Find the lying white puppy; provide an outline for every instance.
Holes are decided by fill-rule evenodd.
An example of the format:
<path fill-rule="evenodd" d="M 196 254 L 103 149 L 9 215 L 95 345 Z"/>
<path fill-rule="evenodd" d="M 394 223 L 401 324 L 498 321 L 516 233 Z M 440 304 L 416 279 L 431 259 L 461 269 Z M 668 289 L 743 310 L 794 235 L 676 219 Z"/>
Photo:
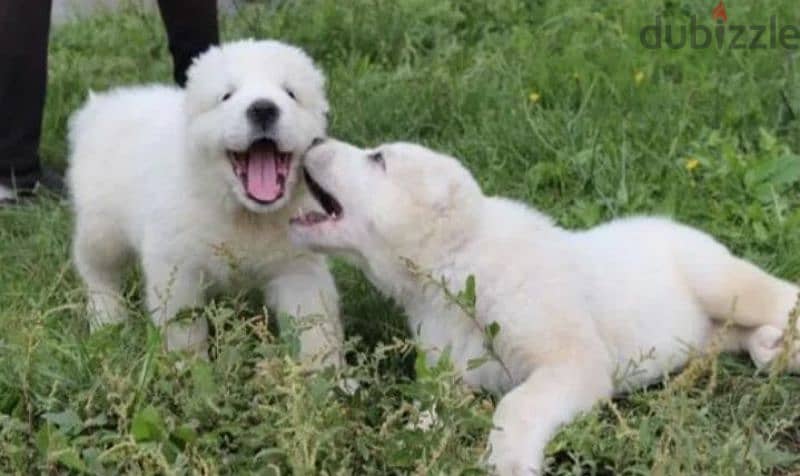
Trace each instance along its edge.
<path fill-rule="evenodd" d="M 783 332 L 799 289 L 734 256 L 708 235 L 665 219 L 635 218 L 620 220 L 586 231 L 574 232 L 557 227 L 547 217 L 518 202 L 484 196 L 475 180 L 457 160 L 412 144 L 394 144 L 366 150 L 330 140 L 309 150 L 305 164 L 310 189 L 328 214 L 312 213 L 293 218 L 292 237 L 296 243 L 345 257 L 357 265 L 380 290 L 398 300 L 408 315 L 410 328 L 433 362 L 446 349 L 467 386 L 505 393 L 494 414 L 495 430 L 490 434 L 490 462 L 501 475 L 537 474 L 542 468 L 545 446 L 558 427 L 606 396 L 656 380 L 687 363 L 690 348 L 704 349 L 728 319 L 734 325 L 724 341 L 725 350 L 748 350 L 758 367 L 766 365 L 781 352 Z M 477 284 L 474 316 L 445 295 L 440 279 L 458 291 L 472 274 Z M 485 357 L 490 344 L 496 358 L 472 370 L 468 362 Z M 499 324 L 499 332 L 489 344 L 485 335 Z M 800 357 L 794 356 L 789 366 L 800 370 Z"/>
<path fill-rule="evenodd" d="M 164 86 L 123 88 L 92 96 L 71 121 L 71 152 L 68 176 L 75 212 L 74 261 L 88 289 L 92 328 L 125 318 L 120 296 L 120 279 L 128 257 L 139 256 L 146 280 L 147 306 L 157 324 L 166 325 L 181 309 L 202 305 L 207 291 L 222 288 L 261 288 L 273 310 L 298 317 L 303 358 L 316 364 L 338 363 L 341 340 L 337 293 L 323 256 L 293 247 L 288 238 L 289 216 L 309 199 L 300 175 L 302 155 L 315 139 L 325 136 L 328 105 L 324 91 L 324 76 L 301 49 L 274 41 L 241 41 L 210 49 L 191 66 L 186 90 Z M 205 349 L 208 323 L 199 320 L 187 323 L 175 321 L 166 326 L 168 349 Z"/>

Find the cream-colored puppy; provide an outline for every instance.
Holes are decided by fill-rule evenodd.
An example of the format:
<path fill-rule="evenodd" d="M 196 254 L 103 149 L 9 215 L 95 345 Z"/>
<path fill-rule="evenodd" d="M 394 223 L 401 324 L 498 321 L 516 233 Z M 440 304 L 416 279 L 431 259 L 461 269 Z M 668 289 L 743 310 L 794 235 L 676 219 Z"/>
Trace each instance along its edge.
<path fill-rule="evenodd" d="M 303 357 L 315 365 L 340 362 L 341 339 L 337 293 L 323 256 L 292 246 L 288 235 L 290 214 L 309 200 L 301 177 L 301 156 L 314 140 L 325 136 L 327 106 L 323 75 L 301 49 L 278 42 L 245 40 L 214 47 L 197 59 L 188 72 L 187 89 L 163 86 L 123 88 L 92 96 L 70 123 L 71 152 L 68 176 L 75 212 L 74 261 L 87 287 L 92 328 L 126 318 L 120 297 L 120 278 L 130 257 L 139 257 L 145 275 L 147 306 L 157 324 L 165 326 L 169 349 L 206 348 L 207 328 L 205 319 L 187 323 L 172 321 L 179 309 L 202 305 L 207 290 L 260 288 L 273 310 L 297 317 Z"/>
<path fill-rule="evenodd" d="M 799 289 L 730 254 L 726 248 L 700 231 L 661 218 L 634 218 L 619 220 L 585 231 L 569 231 L 554 225 L 549 218 L 521 203 L 484 195 L 470 173 L 455 159 L 412 144 L 390 144 L 367 150 L 330 140 L 309 150 L 305 164 L 310 189 L 328 214 L 312 213 L 293 218 L 292 240 L 315 250 L 341 255 L 355 263 L 380 290 L 396 299 L 407 311 L 409 327 L 434 362 L 445 348 L 468 386 L 504 393 L 494 416 L 489 461 L 500 475 L 529 475 L 541 472 L 545 447 L 557 428 L 604 397 L 657 380 L 687 363 L 691 349 L 704 349 L 728 319 L 734 325 L 724 344 L 727 350 L 747 350 L 758 367 L 768 365 L 781 351 L 783 333 Z M 476 322 L 421 273 L 459 290 L 472 274 L 477 284 Z M 491 343 L 496 359 L 471 370 L 469 361 L 487 356 L 486 328 L 496 322 L 500 329 Z M 800 370 L 800 357 L 794 355 L 789 366 Z"/>

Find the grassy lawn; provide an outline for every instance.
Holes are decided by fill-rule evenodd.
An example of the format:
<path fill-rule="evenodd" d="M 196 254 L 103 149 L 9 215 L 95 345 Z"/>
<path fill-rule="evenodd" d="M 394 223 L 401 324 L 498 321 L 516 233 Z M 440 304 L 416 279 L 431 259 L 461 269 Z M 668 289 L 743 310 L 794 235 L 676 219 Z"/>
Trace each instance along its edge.
<path fill-rule="evenodd" d="M 601 2 L 589 0 L 437 0 L 296 0 L 247 7 L 223 21 L 223 38 L 276 37 L 304 46 L 328 73 L 332 115 L 331 135 L 363 145 L 399 139 L 421 142 L 462 157 L 487 191 L 530 202 L 567 227 L 587 227 L 614 217 L 646 213 L 668 215 L 712 233 L 739 254 L 789 280 L 800 276 L 800 53 L 783 49 L 645 49 L 638 32 L 660 13 L 665 23 L 688 25 L 691 14 L 708 24 L 715 1 Z M 338 392 L 332 373 L 307 377 L 293 361 L 291 341 L 279 338 L 263 318 L 267 313 L 251 295 L 216 300 L 204 310 L 215 327 L 215 361 L 197 362 L 163 352 L 161 338 L 141 309 L 139 274 L 132 272 L 127 286 L 133 318 L 128 324 L 89 335 L 81 286 L 69 263 L 70 217 L 68 206 L 46 201 L 0 211 L 0 471 L 4 474 L 447 474 L 484 474 L 479 462 L 491 421 L 493 396 L 468 394 L 459 388 L 446 363 L 432 369 L 418 363 L 405 331 L 401 313 L 350 267 L 334 264 L 343 303 L 352 366 L 342 371 L 363 383 L 355 397 Z M 561 431 L 548 450 L 551 474 L 701 475 L 800 474 L 800 377 L 757 374 L 746 356 L 710 356 L 662 384 L 604 404 Z M 171 68 L 159 17 L 132 12 L 86 20 L 55 31 L 51 43 L 50 82 L 42 151 L 52 166 L 65 166 L 67 118 L 91 89 L 171 79 Z M 783 24 L 800 24 L 800 11 L 795 0 L 767 0 L 758 2 L 728 2 L 729 23 L 768 24 L 772 14 Z M 440 419 L 429 432 L 413 428 L 420 412 L 435 405 Z"/>

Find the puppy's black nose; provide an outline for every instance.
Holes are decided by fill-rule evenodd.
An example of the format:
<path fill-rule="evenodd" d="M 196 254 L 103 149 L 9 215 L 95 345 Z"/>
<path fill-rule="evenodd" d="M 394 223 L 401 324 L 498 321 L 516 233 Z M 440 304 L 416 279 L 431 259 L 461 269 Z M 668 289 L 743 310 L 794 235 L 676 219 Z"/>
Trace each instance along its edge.
<path fill-rule="evenodd" d="M 247 110 L 246 114 L 248 118 L 255 126 L 259 127 L 263 130 L 269 129 L 277 120 L 280 114 L 280 110 L 274 102 L 264 99 L 255 101 Z"/>

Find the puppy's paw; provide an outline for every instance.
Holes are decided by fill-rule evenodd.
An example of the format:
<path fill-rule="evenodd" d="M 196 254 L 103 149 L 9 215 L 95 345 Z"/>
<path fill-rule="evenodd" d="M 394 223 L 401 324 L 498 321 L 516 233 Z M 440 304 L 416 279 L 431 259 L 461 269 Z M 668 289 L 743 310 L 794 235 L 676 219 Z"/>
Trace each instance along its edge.
<path fill-rule="evenodd" d="M 527 447 L 522 438 L 515 437 L 512 432 L 508 432 L 501 428 L 496 428 L 490 433 L 487 463 L 491 474 L 495 476 L 539 476 L 543 475 L 541 466 L 532 448 Z"/>
<path fill-rule="evenodd" d="M 124 311 L 114 312 L 116 313 L 90 311 L 88 319 L 89 323 L 90 333 L 94 333 L 103 328 L 113 325 L 125 322 L 127 320 L 127 316 Z"/>
<path fill-rule="evenodd" d="M 342 378 L 337 381 L 337 386 L 345 395 L 349 396 L 353 396 L 360 390 L 361 386 L 357 379 L 349 378 Z"/>
<path fill-rule="evenodd" d="M 171 352 L 178 351 L 183 351 L 201 356 L 208 360 L 208 322 L 203 318 L 199 318 L 187 321 L 181 321 L 181 320 L 170 322 L 166 325 L 166 340 L 167 350 Z"/>
<path fill-rule="evenodd" d="M 769 366 L 785 350 L 784 339 L 784 331 L 774 326 L 765 325 L 754 330 L 747 340 L 747 349 L 753 361 L 758 369 L 763 369 Z M 787 370 L 791 372 L 800 372 L 800 342 L 795 341 L 791 344 Z"/>

